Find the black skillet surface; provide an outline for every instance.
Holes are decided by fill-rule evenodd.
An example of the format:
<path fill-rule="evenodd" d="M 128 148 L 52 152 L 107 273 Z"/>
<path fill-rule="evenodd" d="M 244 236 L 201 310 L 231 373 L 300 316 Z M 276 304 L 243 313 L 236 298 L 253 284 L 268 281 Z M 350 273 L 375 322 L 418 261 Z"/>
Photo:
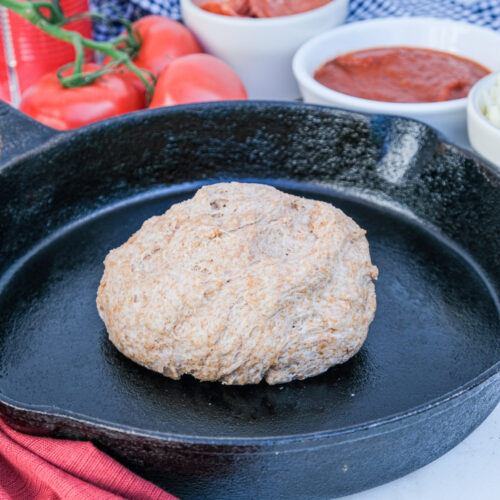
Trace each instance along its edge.
<path fill-rule="evenodd" d="M 400 118 L 374 117 L 296 104 L 243 103 L 188 106 L 131 115 L 69 133 L 54 133 L 6 107 L 0 108 L 4 166 L 0 170 L 0 320 L 0 410 L 14 426 L 31 432 L 91 440 L 141 474 L 183 498 L 327 498 L 351 493 L 394 479 L 433 460 L 463 439 L 487 416 L 500 399 L 500 343 L 498 297 L 500 278 L 500 176 L 486 165 L 442 141 L 427 126 Z M 378 307 L 366 344 L 354 359 L 315 378 L 279 386 L 226 387 L 185 377 L 175 382 L 142 368 L 120 355 L 108 341 L 94 303 L 106 252 L 125 241 L 147 218 L 192 195 L 202 183 L 231 179 L 264 181 L 291 192 L 332 202 L 367 229 L 373 260 L 381 272 L 376 286 Z M 46 144 L 14 159 L 16 147 L 35 146 L 53 135 Z"/>

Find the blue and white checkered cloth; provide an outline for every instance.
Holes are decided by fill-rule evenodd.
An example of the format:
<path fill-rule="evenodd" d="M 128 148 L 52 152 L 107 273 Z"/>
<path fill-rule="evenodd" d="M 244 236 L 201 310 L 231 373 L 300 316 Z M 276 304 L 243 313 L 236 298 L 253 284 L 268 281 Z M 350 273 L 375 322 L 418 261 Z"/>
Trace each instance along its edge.
<path fill-rule="evenodd" d="M 446 18 L 465 21 L 496 30 L 500 30 L 500 0 L 351 0 L 347 22 L 363 20 L 380 17 L 407 16 L 428 16 Z M 91 6 L 93 10 L 106 14 L 113 18 L 122 17 L 133 21 L 149 14 L 158 14 L 177 20 L 182 19 L 178 0 L 90 0 Z M 117 35 L 123 29 L 118 22 L 109 26 L 101 23 L 96 23 L 94 28 L 96 40 L 104 40 Z"/>

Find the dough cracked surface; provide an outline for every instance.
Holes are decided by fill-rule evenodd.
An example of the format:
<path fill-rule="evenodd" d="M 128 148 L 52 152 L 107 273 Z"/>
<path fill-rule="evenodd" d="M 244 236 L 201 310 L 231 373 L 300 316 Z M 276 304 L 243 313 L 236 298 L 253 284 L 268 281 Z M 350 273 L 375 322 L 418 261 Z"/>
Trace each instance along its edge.
<path fill-rule="evenodd" d="M 98 311 L 107 328 L 110 340 L 125 355 L 141 365 L 175 379 L 184 374 L 190 374 L 201 380 L 235 384 L 259 383 L 263 378 L 271 385 L 317 375 L 353 356 L 363 344 L 376 309 L 375 289 L 372 281 L 379 272 L 371 263 L 365 231 L 341 211 L 328 203 L 291 196 L 265 184 L 221 183 L 201 188 L 192 199 L 175 205 L 162 215 L 150 218 L 128 241 L 108 254 L 97 298 Z"/>

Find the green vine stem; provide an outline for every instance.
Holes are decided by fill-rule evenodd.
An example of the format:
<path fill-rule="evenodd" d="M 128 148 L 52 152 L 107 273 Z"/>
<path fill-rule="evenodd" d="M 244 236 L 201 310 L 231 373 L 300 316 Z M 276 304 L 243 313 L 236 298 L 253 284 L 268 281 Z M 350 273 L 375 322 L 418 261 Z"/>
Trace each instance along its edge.
<path fill-rule="evenodd" d="M 88 85 L 104 74 L 113 71 L 118 65 L 124 65 L 140 79 L 145 86 L 149 97 L 154 93 L 154 77 L 150 72 L 139 68 L 132 61 L 132 56 L 138 51 L 141 41 L 138 33 L 134 33 L 129 22 L 124 22 L 126 33 L 106 42 L 99 42 L 85 37 L 79 33 L 64 29 L 63 26 L 77 19 L 84 17 L 97 17 L 101 19 L 106 18 L 102 15 L 91 13 L 86 13 L 66 18 L 59 5 L 59 0 L 48 1 L 0 0 L 0 5 L 18 14 L 41 30 L 55 38 L 72 44 L 75 48 L 75 62 L 60 69 L 58 75 L 62 85 L 69 88 Z M 112 58 L 112 62 L 95 72 L 89 73 L 82 72 L 85 48 L 102 53 Z M 74 65 L 73 74 L 64 76 L 62 71 Z M 42 9 L 47 9 L 49 13 L 48 17 L 42 13 Z"/>

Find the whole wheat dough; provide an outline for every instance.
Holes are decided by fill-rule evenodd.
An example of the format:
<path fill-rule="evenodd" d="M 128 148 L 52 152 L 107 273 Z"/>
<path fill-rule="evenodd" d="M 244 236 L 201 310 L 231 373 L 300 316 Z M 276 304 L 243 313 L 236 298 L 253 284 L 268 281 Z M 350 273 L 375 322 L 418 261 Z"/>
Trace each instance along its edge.
<path fill-rule="evenodd" d="M 188 373 L 201 380 L 235 384 L 259 383 L 263 378 L 271 385 L 317 375 L 353 356 L 363 344 L 376 309 L 375 289 L 372 281 L 379 272 L 371 263 L 365 231 L 341 211 L 329 204 L 286 194 L 266 185 L 239 183 L 221 183 L 201 188 L 192 199 L 173 206 L 162 215 L 150 218 L 128 241 L 108 254 L 97 298 L 98 311 L 107 328 L 110 339 L 123 354 L 141 365 L 175 379 Z"/>

